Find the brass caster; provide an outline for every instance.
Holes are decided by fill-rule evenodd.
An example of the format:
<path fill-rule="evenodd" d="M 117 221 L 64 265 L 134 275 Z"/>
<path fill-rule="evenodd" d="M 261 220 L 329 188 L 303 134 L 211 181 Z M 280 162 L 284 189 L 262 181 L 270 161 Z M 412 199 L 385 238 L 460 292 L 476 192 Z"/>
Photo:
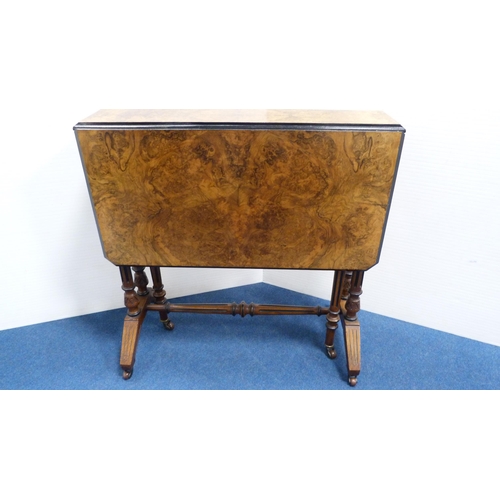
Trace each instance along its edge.
<path fill-rule="evenodd" d="M 130 379 L 133 373 L 133 369 L 128 369 L 130 370 L 124 370 L 122 375 L 124 380 L 126 380 Z"/>
<path fill-rule="evenodd" d="M 335 359 L 337 356 L 337 354 L 334 346 L 326 346 L 326 352 L 327 356 L 331 359 Z"/>
<path fill-rule="evenodd" d="M 353 376 L 352 376 L 350 377 L 349 378 L 349 382 L 348 380 L 349 385 L 353 387 L 356 386 L 357 382 L 358 382 L 357 377 Z"/>
<path fill-rule="evenodd" d="M 173 330 L 175 325 L 174 324 L 172 321 L 168 319 L 169 320 L 162 320 L 163 325 L 166 330 L 171 331 Z"/>

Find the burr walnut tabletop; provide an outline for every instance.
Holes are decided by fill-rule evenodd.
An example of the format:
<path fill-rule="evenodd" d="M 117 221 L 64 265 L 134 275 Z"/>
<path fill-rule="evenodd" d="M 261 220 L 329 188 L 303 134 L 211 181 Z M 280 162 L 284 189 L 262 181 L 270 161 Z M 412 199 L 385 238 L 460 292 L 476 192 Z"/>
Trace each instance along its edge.
<path fill-rule="evenodd" d="M 79 122 L 75 131 L 105 257 L 120 268 L 128 312 L 125 324 L 121 364 L 126 379 L 131 375 L 142 318 L 147 310 L 157 309 L 166 327 L 172 326 L 167 314 L 176 309 L 166 301 L 159 271 L 160 267 L 206 267 L 334 270 L 336 278 L 331 308 L 302 314 L 327 314 L 327 353 L 334 358 L 333 337 L 338 321 L 350 321 L 343 331 L 357 331 L 350 337 L 359 339 L 359 326 L 355 326 L 363 273 L 378 262 L 404 136 L 404 128 L 382 112 L 299 110 L 102 110 Z M 250 310 L 240 303 L 238 314 L 299 314 L 295 308 L 271 312 L 261 305 Z M 354 385 L 359 369 L 359 354 L 352 354 L 348 380 Z M 149 290 L 144 270 L 149 265 L 155 286 Z M 234 304 L 218 313 L 235 315 Z"/>

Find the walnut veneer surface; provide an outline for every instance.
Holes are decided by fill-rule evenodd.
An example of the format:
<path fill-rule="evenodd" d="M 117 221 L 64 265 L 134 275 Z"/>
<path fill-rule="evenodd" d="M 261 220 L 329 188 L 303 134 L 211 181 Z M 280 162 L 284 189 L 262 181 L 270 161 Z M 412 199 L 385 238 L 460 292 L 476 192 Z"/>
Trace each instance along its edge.
<path fill-rule="evenodd" d="M 273 110 L 103 110 L 78 123 L 75 129 L 105 256 L 116 265 L 356 270 L 367 270 L 378 261 L 405 129 L 382 112 Z"/>

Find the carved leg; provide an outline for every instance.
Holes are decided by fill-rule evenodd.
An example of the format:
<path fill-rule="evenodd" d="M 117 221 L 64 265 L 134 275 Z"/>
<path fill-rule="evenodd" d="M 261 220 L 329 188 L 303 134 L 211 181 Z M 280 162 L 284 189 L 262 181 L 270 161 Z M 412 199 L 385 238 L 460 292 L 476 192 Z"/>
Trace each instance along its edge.
<path fill-rule="evenodd" d="M 141 266 L 135 266 L 131 268 L 134 272 L 134 283 L 137 288 L 137 294 L 140 296 L 145 296 L 149 294 L 149 290 L 148 290 L 147 286 L 149 282 L 147 276 L 144 271 L 145 267 Z"/>
<path fill-rule="evenodd" d="M 360 310 L 360 296 L 362 293 L 362 284 L 364 275 L 364 271 L 353 271 L 349 295 L 345 304 L 345 318 L 343 322 L 347 361 L 347 366 L 349 382 L 350 386 L 355 386 L 357 382 L 357 377 L 360 372 L 361 358 L 360 325 L 356 315 Z"/>
<path fill-rule="evenodd" d="M 162 281 L 160 269 L 159 267 L 150 267 L 152 277 L 153 281 L 153 296 L 155 300 L 155 304 L 161 305 L 167 303 L 166 294 Z M 174 323 L 169 319 L 166 311 L 160 311 L 160 321 L 164 324 L 165 329 L 170 330 L 174 330 Z"/>
<path fill-rule="evenodd" d="M 125 292 L 124 297 L 124 302 L 127 309 L 127 314 L 132 317 L 136 316 L 140 313 L 139 306 L 140 301 L 138 296 L 135 290 L 135 284 L 133 279 L 131 270 L 129 266 L 120 266 L 120 271 L 122 282 L 122 289 Z"/>
<path fill-rule="evenodd" d="M 122 337 L 122 342 L 120 358 L 120 365 L 123 370 L 123 379 L 129 379 L 132 375 L 136 350 L 142 324 L 147 311 L 148 295 L 139 296 L 136 292 L 131 270 L 129 266 L 120 266 L 120 270 L 122 281 L 122 288 L 125 293 L 125 305 L 127 308 L 127 314 L 125 318 Z"/>
<path fill-rule="evenodd" d="M 341 300 L 342 308 L 345 308 L 345 303 L 349 296 L 349 292 L 350 290 L 353 272 L 351 271 L 345 271 L 342 285 Z"/>
<path fill-rule="evenodd" d="M 345 272 L 343 271 L 335 271 L 332 294 L 329 311 L 326 317 L 326 333 L 325 346 L 327 355 L 332 359 L 335 359 L 337 355 L 335 350 L 334 343 L 335 332 L 336 332 L 340 318 L 340 301 Z"/>

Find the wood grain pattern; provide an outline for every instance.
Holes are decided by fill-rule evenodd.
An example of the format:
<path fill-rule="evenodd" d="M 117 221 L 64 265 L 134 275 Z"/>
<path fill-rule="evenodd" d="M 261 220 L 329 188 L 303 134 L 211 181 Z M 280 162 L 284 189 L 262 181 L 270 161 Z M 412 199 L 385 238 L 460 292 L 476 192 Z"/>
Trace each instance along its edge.
<path fill-rule="evenodd" d="M 367 269 L 377 263 L 391 193 L 402 133 L 377 131 L 208 130 L 76 130 L 106 257 L 116 265 L 338 269 Z"/>

